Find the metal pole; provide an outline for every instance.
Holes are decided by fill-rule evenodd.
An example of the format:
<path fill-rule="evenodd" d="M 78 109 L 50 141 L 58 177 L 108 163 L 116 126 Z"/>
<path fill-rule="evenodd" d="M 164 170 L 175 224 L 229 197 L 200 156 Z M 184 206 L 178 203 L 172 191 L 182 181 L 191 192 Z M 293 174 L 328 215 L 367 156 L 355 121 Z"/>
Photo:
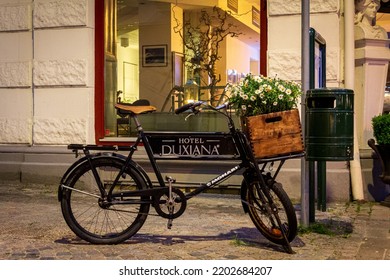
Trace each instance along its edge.
<path fill-rule="evenodd" d="M 317 185 L 318 189 L 318 210 L 320 210 L 323 212 L 327 211 L 326 210 L 326 161 L 318 161 L 317 164 L 317 170 L 318 181 Z"/>
<path fill-rule="evenodd" d="M 301 72 L 302 90 L 303 92 L 301 102 L 301 109 L 302 129 L 305 133 L 306 97 L 306 92 L 309 88 L 309 74 L 310 76 L 309 67 L 309 39 L 310 17 L 310 0 L 302 0 L 301 21 Z M 309 225 L 309 180 L 308 176 L 309 164 L 303 157 L 301 163 L 301 221 L 302 225 Z M 303 132 L 303 137 L 305 138 L 304 133 Z"/>

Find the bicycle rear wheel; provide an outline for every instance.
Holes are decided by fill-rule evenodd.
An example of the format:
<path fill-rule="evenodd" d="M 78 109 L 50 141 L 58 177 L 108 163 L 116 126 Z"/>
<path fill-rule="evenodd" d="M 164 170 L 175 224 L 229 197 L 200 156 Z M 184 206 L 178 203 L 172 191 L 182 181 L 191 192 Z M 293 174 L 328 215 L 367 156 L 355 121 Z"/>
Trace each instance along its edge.
<path fill-rule="evenodd" d="M 248 212 L 252 221 L 256 227 L 266 238 L 274 243 L 281 245 L 287 245 L 278 222 L 280 218 L 280 223 L 289 242 L 291 242 L 295 237 L 297 233 L 297 220 L 294 207 L 291 202 L 287 194 L 282 188 L 281 184 L 275 182 L 266 186 L 268 190 L 271 200 L 267 199 L 267 197 L 257 181 L 253 181 L 248 183 L 244 180 L 242 184 L 246 191 L 246 201 L 248 205 Z"/>
<path fill-rule="evenodd" d="M 150 207 L 150 198 L 141 196 L 137 197 L 131 197 L 131 203 L 129 205 L 130 199 L 125 197 L 113 199 L 111 201 L 116 203 L 109 203 L 111 198 L 103 199 L 90 164 L 86 162 L 78 167 L 69 175 L 64 183 L 61 205 L 63 216 L 70 229 L 79 237 L 91 243 L 98 244 L 116 244 L 124 241 L 132 236 L 141 228 L 145 221 Z M 124 161 L 120 159 L 106 156 L 92 159 L 92 164 L 95 168 L 100 178 L 101 183 L 107 193 L 110 188 L 114 180 L 123 166 Z M 113 195 L 127 191 L 146 189 L 146 184 L 142 177 L 136 172 L 132 168 L 128 167 L 113 190 Z"/>

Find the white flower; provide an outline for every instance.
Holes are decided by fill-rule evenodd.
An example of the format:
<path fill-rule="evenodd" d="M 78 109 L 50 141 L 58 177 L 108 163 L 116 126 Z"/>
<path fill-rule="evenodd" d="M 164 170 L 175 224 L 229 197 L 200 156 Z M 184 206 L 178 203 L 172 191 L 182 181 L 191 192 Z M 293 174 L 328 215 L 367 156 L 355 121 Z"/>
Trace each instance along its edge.
<path fill-rule="evenodd" d="M 226 91 L 230 90 L 230 96 L 235 107 L 237 109 L 237 113 L 243 115 L 258 114 L 276 111 L 283 108 L 290 108 L 297 102 L 296 100 L 300 93 L 299 84 L 292 81 L 285 81 L 277 78 L 276 76 L 273 78 L 260 75 L 247 74 L 243 79 L 242 77 L 238 84 L 226 86 Z"/>
<path fill-rule="evenodd" d="M 230 91 L 232 88 L 232 84 L 228 83 L 225 88 L 225 91 Z"/>
<path fill-rule="evenodd" d="M 262 78 L 259 76 L 254 76 L 254 80 L 259 83 L 261 83 L 262 82 Z"/>

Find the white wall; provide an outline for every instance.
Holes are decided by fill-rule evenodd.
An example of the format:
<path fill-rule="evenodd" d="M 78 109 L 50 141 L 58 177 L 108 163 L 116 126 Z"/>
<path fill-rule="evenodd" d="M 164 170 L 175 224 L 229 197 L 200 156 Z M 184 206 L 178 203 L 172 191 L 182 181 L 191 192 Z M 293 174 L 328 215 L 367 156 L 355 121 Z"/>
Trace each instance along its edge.
<path fill-rule="evenodd" d="M 226 37 L 227 42 L 226 47 L 227 51 L 226 56 L 226 69 L 232 69 L 237 70 L 238 73 L 249 73 L 251 69 L 251 60 L 260 61 L 260 53 L 259 49 L 249 47 L 248 45 L 236 38 Z"/>
<path fill-rule="evenodd" d="M 32 79 L 31 75 L 32 71 L 32 53 L 31 12 L 32 8 L 30 3 L 19 4 L 15 1 L 12 5 L 10 1 L 0 0 L 0 109 L 0 143 L 31 143 L 32 134 L 32 93 L 31 89 Z"/>
<path fill-rule="evenodd" d="M 0 0 L 0 107 L 0 144 L 67 144 L 71 142 L 85 143 L 94 141 L 94 55 L 93 51 L 94 47 L 94 0 L 48 0 L 20 1 Z"/>
<path fill-rule="evenodd" d="M 287 5 L 285 1 L 281 0 L 268 0 L 268 75 L 273 76 L 277 74 L 280 78 L 301 81 L 301 0 L 295 0 L 289 1 Z M 341 86 L 343 79 L 340 69 L 342 69 L 342 55 L 341 50 L 343 43 L 341 39 L 343 36 L 343 26 L 340 9 L 341 11 L 340 0 L 334 0 L 324 1 L 318 0 L 310 0 L 310 6 L 311 10 L 310 25 L 326 40 L 327 56 L 327 86 Z"/>

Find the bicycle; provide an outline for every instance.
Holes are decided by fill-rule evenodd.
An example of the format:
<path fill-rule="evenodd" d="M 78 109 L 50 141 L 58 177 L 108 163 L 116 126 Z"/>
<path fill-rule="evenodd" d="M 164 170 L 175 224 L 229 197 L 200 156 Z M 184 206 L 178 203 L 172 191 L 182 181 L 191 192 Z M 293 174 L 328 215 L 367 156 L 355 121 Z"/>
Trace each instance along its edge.
<path fill-rule="evenodd" d="M 164 179 L 161 173 L 147 136 L 148 132 L 144 131 L 138 118 L 138 114 L 151 113 L 157 109 L 152 106 L 136 106 L 117 104 L 115 108 L 130 115 L 134 121 L 138 134 L 136 141 L 128 147 L 96 145 L 73 144 L 67 145 L 77 156 L 81 149 L 85 155 L 71 165 L 62 177 L 58 191 L 58 198 L 60 202 L 63 216 L 70 229 L 80 238 L 88 242 L 96 244 L 115 244 L 120 243 L 128 239 L 138 232 L 145 222 L 149 214 L 150 206 L 154 207 L 156 214 L 168 220 L 167 227 L 171 229 L 173 220 L 181 216 L 185 211 L 188 200 L 210 188 L 216 186 L 242 169 L 243 178 L 240 190 L 240 195 L 243 209 L 250 217 L 255 226 L 269 241 L 282 246 L 289 253 L 293 253 L 290 243 L 297 235 L 297 220 L 294 207 L 287 194 L 279 183 L 275 179 L 286 159 L 303 155 L 291 155 L 262 160 L 254 158 L 249 141 L 246 136 L 241 130 L 236 128 L 231 116 L 228 112 L 228 103 L 215 107 L 198 100 L 176 109 L 175 113 L 179 114 L 186 111 L 190 112 L 189 116 L 198 114 L 201 110 L 206 108 L 224 115 L 227 121 L 231 138 L 238 153 L 239 164 L 187 193 L 172 185 L 176 180 L 169 176 Z M 157 179 L 157 183 L 153 183 L 144 169 L 134 161 L 133 155 L 142 143 Z M 280 165 L 273 176 L 265 171 L 265 167 L 269 162 L 280 161 Z M 119 151 L 128 151 L 128 156 L 123 155 Z"/>

